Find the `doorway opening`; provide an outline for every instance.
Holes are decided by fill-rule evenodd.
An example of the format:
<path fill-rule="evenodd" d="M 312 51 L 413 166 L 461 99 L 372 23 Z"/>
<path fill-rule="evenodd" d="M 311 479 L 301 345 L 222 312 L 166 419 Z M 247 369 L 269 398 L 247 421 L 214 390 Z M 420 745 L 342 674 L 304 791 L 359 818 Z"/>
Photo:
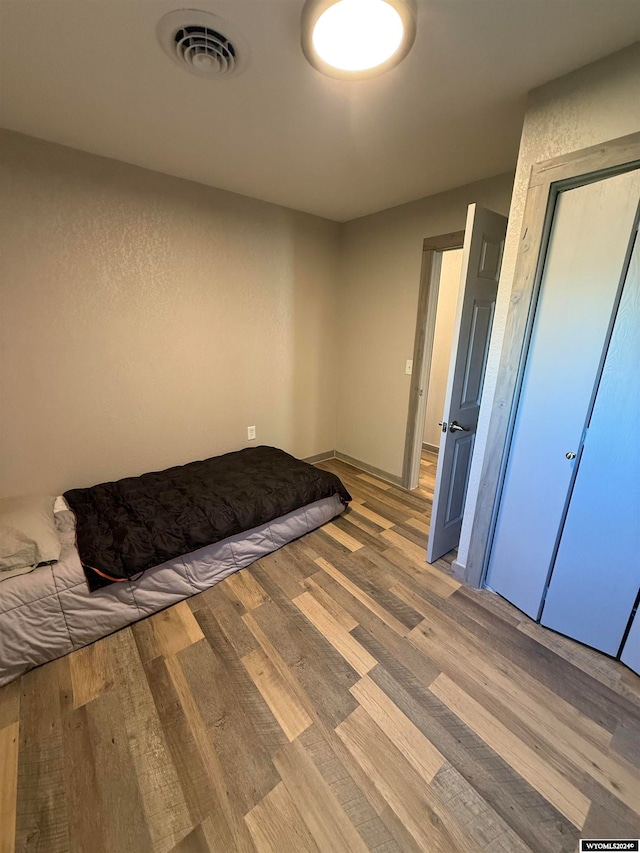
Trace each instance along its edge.
<path fill-rule="evenodd" d="M 442 419 L 454 332 L 456 311 L 462 266 L 462 248 L 445 250 L 441 254 L 440 272 L 437 287 L 438 292 L 432 353 L 428 378 L 424 391 L 425 398 L 422 449 L 428 452 L 428 458 L 437 460 L 442 434 Z"/>
<path fill-rule="evenodd" d="M 465 231 L 425 240 L 414 352 L 414 379 L 411 390 L 405 449 L 404 488 L 429 490 L 433 483 L 433 494 L 424 494 L 432 503 L 426 559 L 432 563 L 455 549 L 459 542 L 489 348 L 507 220 L 504 216 L 473 204 L 468 209 Z"/>
<path fill-rule="evenodd" d="M 422 441 L 417 490 L 419 494 L 433 502 L 439 452 L 442 433 L 442 422 L 455 325 L 455 321 L 462 266 L 463 252 L 462 247 L 442 250 L 441 254 L 438 279 L 434 284 L 437 294 L 432 351 L 427 379 L 423 388 L 424 406 L 420 416 L 422 420 Z"/>
<path fill-rule="evenodd" d="M 411 491 L 419 487 L 423 450 L 432 453 L 426 458 L 435 470 L 434 447 L 439 448 L 439 442 L 431 441 L 432 448 L 424 448 L 426 423 L 426 408 L 432 360 L 434 353 L 439 294 L 443 256 L 448 252 L 458 252 L 462 255 L 465 231 L 457 231 L 431 238 L 424 238 L 423 245 L 421 274 L 413 358 L 413 376 L 410 396 L 403 468 L 403 487 Z M 450 357 L 451 343 L 445 359 Z M 436 423 L 442 419 L 438 417 Z"/>

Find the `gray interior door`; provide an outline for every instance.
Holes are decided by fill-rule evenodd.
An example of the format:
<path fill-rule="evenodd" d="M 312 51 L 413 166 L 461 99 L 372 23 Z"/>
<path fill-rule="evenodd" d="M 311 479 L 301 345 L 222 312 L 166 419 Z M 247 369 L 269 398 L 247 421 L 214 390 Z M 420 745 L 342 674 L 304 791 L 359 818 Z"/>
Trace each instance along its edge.
<path fill-rule="evenodd" d="M 558 198 L 509 453 L 489 562 L 488 585 L 535 619 L 539 618 L 545 590 L 554 559 L 582 444 L 583 435 L 625 265 L 640 192 L 640 174 L 634 171 L 563 192 Z M 600 555 L 604 561 L 608 549 L 614 555 L 617 543 L 600 540 Z"/>
<path fill-rule="evenodd" d="M 616 316 L 592 413 L 577 462 L 578 468 L 540 623 L 611 655 L 617 655 L 640 587 L 640 242 L 635 234 L 634 248 Z"/>
<path fill-rule="evenodd" d="M 426 560 L 432 562 L 456 547 L 459 541 L 468 479 L 473 450 L 498 285 L 498 281 L 507 223 L 506 217 L 475 205 L 469 206 L 465 231 L 461 279 L 443 417 L 443 433 L 440 447 Z"/>

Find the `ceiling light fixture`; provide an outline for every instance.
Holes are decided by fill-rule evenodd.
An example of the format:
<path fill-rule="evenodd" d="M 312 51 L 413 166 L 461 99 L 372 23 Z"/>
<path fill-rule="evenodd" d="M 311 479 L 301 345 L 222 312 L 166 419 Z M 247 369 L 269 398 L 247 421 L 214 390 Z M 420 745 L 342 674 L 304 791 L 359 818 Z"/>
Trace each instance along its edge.
<path fill-rule="evenodd" d="M 375 76 L 395 66 L 406 56 L 414 41 L 416 30 L 416 0 L 307 0 L 302 15 L 302 47 L 306 57 L 314 67 L 325 74 L 343 79 L 359 79 Z"/>

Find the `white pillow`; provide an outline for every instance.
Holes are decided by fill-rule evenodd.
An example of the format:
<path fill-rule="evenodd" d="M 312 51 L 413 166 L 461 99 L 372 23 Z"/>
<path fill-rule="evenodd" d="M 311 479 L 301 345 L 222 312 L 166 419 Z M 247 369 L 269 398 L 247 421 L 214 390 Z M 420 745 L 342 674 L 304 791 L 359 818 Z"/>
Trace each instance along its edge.
<path fill-rule="evenodd" d="M 54 511 L 54 518 L 62 549 L 76 546 L 75 545 L 76 517 L 63 496 L 59 496 L 55 498 Z"/>
<path fill-rule="evenodd" d="M 0 499 L 0 579 L 29 570 L 40 564 L 56 562 L 60 557 L 61 545 L 53 514 L 54 496 L 23 496 Z"/>
<path fill-rule="evenodd" d="M 60 495 L 55 498 L 53 510 L 54 514 L 65 511 L 70 511 L 70 508 L 64 496 Z"/>

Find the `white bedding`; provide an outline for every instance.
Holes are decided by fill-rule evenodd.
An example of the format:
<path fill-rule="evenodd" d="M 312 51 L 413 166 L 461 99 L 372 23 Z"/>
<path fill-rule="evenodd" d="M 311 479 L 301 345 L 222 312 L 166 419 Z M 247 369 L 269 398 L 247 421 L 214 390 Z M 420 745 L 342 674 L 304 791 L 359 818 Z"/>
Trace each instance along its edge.
<path fill-rule="evenodd" d="M 63 499 L 58 499 L 54 509 L 63 547 L 58 564 L 36 568 L 28 574 L 10 578 L 0 583 L 0 687 L 36 666 L 62 656 L 181 600 L 210 587 L 227 576 L 325 523 L 341 513 L 344 507 L 339 497 L 335 495 L 315 502 L 266 524 L 150 569 L 137 580 L 114 583 L 90 594 L 75 544 L 73 518 Z"/>

